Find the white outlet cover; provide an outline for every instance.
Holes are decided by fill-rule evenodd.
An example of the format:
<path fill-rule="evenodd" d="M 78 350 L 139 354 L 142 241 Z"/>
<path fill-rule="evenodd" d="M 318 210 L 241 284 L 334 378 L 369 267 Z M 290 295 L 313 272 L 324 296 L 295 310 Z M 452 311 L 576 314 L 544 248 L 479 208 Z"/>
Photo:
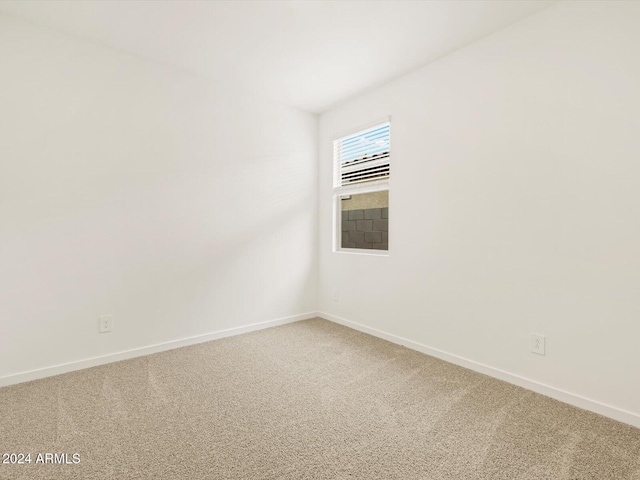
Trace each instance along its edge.
<path fill-rule="evenodd" d="M 100 333 L 104 333 L 111 332 L 113 328 L 113 316 L 111 315 L 104 315 L 99 317 L 99 331 Z"/>
<path fill-rule="evenodd" d="M 545 336 L 538 334 L 530 334 L 530 352 L 541 355 L 545 355 Z"/>
<path fill-rule="evenodd" d="M 339 291 L 338 289 L 334 289 L 333 288 L 331 297 L 333 301 L 338 301 L 339 299 Z"/>

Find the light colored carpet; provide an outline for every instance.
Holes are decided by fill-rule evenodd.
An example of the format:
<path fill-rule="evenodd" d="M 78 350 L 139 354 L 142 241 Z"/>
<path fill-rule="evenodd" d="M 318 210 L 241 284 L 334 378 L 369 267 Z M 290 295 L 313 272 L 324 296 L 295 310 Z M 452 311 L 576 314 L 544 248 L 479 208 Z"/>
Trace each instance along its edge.
<path fill-rule="evenodd" d="M 0 466 L 0 479 L 80 479 L 84 480 L 131 479 L 469 479 L 549 479 L 640 480 L 640 430 L 573 407 L 367 335 L 319 319 L 315 319 L 0 389 L 0 452 L 32 452 L 32 465 Z M 79 465 L 33 464 L 36 453 L 80 453 Z"/>

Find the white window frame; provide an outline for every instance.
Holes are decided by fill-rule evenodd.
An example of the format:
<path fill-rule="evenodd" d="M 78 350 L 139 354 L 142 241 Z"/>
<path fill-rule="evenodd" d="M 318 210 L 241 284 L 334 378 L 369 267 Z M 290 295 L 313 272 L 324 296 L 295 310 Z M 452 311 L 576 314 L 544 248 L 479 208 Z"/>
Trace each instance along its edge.
<path fill-rule="evenodd" d="M 338 179 L 340 175 L 339 158 L 337 158 L 335 144 L 346 137 L 350 137 L 371 129 L 387 124 L 391 125 L 391 117 L 386 117 L 377 121 L 339 135 L 334 136 L 333 141 L 334 146 L 333 151 L 333 243 L 333 253 L 341 253 L 376 256 L 389 256 L 391 251 L 391 242 L 389 241 L 388 249 L 384 250 L 353 248 L 342 248 L 342 221 L 341 198 L 348 195 L 355 195 L 383 191 L 389 192 L 389 208 L 391 203 L 391 198 L 390 181 L 391 175 L 387 178 L 380 180 L 376 180 L 345 186 L 340 186 Z M 390 150 L 389 163 L 389 168 L 391 171 L 391 161 L 392 155 Z"/>

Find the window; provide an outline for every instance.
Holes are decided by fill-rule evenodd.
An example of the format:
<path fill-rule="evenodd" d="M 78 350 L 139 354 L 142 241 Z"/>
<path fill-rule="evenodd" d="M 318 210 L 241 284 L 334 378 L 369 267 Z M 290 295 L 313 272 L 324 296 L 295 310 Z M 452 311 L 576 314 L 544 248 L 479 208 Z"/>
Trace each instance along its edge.
<path fill-rule="evenodd" d="M 389 235 L 388 227 L 389 217 L 390 138 L 390 123 L 386 122 L 338 139 L 334 141 L 334 190 L 335 220 L 334 251 L 367 250 L 388 251 Z"/>

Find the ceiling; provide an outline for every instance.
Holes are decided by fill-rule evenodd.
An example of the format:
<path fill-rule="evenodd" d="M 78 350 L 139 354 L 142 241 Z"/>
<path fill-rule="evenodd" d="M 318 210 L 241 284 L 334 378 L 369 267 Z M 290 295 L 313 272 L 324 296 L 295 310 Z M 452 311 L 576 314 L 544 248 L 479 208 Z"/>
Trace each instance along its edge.
<path fill-rule="evenodd" d="M 94 42 L 138 55 L 210 78 L 226 77 L 246 87 L 258 90 L 284 103 L 310 112 L 319 113 L 352 96 L 382 84 L 515 22 L 556 2 L 552 0 L 506 0 L 344 1 L 291 1 L 97 0 L 54 0 L 44 1 L 22 0 L 0 0 L 0 13 L 10 14 L 40 25 L 76 35 Z"/>

